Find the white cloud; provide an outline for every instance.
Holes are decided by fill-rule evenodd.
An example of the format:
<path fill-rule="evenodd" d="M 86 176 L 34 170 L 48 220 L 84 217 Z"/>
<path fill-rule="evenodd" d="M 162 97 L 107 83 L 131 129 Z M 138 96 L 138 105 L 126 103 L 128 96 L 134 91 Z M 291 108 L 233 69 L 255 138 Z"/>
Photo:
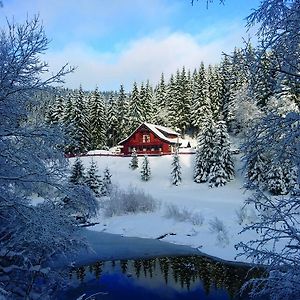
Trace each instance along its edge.
<path fill-rule="evenodd" d="M 83 44 L 74 44 L 66 46 L 62 51 L 56 52 L 49 52 L 47 56 L 50 65 L 56 68 L 66 62 L 79 67 L 75 73 L 68 76 L 66 82 L 67 86 L 75 88 L 82 84 L 85 89 L 94 89 L 96 85 L 105 90 L 118 89 L 120 84 L 124 84 L 127 89 L 131 89 L 133 81 L 139 82 L 149 80 L 154 84 L 158 82 L 163 71 L 167 77 L 183 66 L 192 69 L 199 66 L 201 61 L 213 64 L 219 62 L 221 57 L 222 52 L 231 52 L 235 46 L 241 45 L 241 39 L 242 33 L 239 28 L 234 32 L 231 28 L 229 33 L 223 37 L 206 44 L 201 44 L 201 34 L 196 37 L 186 33 L 178 32 L 168 34 L 158 34 L 130 42 L 118 52 L 99 53 Z"/>

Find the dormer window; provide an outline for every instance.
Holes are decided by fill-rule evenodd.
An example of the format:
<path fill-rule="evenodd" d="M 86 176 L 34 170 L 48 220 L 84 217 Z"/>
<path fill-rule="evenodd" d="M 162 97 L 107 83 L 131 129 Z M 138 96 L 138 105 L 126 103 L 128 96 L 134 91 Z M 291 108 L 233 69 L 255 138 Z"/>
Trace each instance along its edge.
<path fill-rule="evenodd" d="M 150 135 L 148 134 L 143 134 L 143 143 L 147 143 L 150 142 Z"/>

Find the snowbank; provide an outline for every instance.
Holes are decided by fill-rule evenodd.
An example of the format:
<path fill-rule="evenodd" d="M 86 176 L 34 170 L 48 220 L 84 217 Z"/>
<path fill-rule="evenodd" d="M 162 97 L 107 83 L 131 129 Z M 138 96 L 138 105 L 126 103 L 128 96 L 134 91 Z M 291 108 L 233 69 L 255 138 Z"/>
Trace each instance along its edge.
<path fill-rule="evenodd" d="M 234 261 L 237 254 L 234 245 L 243 239 L 248 240 L 251 233 L 238 235 L 242 228 L 237 213 L 243 205 L 243 201 L 249 196 L 242 187 L 242 178 L 238 171 L 241 167 L 238 156 L 235 156 L 237 176 L 235 180 L 223 187 L 217 188 L 211 188 L 204 184 L 193 183 L 193 163 L 195 154 L 186 155 L 180 154 L 180 161 L 182 168 L 182 184 L 178 186 L 172 186 L 170 179 L 172 156 L 149 157 L 152 176 L 149 182 L 143 182 L 140 177 L 140 168 L 132 171 L 129 167 L 130 157 L 94 157 L 93 160 L 97 162 L 99 169 L 99 175 L 102 175 L 104 168 L 108 167 L 112 175 L 112 182 L 122 188 L 127 190 L 129 186 L 141 188 L 161 203 L 160 207 L 157 211 L 149 213 L 130 214 L 106 218 L 101 213 L 96 221 L 100 223 L 90 228 L 91 231 L 104 232 L 118 234 L 129 237 L 137 237 L 154 239 L 163 236 L 162 240 L 179 245 L 184 245 L 199 249 L 206 254 L 226 260 Z M 194 224 L 189 220 L 179 221 L 175 218 L 166 218 L 166 210 L 169 204 L 177 206 L 179 210 L 185 209 L 203 216 L 203 224 Z M 82 157 L 83 163 L 87 167 L 92 157 Z M 214 226 L 214 221 L 223 226 Z M 250 211 L 249 213 L 253 219 L 254 213 Z M 141 167 L 142 158 L 138 158 Z M 116 251 L 112 244 L 111 251 Z"/>

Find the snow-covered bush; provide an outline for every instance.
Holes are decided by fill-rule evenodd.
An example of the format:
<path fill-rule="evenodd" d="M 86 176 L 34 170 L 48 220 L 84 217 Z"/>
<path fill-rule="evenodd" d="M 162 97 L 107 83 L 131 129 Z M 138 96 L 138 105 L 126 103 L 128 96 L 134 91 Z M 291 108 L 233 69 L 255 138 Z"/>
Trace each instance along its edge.
<path fill-rule="evenodd" d="M 147 156 L 144 156 L 144 157 L 141 170 L 141 179 L 144 181 L 148 181 L 151 177 L 151 171 L 149 161 Z"/>
<path fill-rule="evenodd" d="M 106 167 L 103 174 L 102 184 L 101 185 L 100 194 L 103 196 L 107 196 L 111 193 L 112 187 L 111 175 L 110 170 Z"/>
<path fill-rule="evenodd" d="M 138 168 L 138 157 L 136 151 L 136 149 L 134 148 L 131 156 L 131 160 L 129 166 L 132 170 L 134 170 Z"/>
<path fill-rule="evenodd" d="M 239 225 L 249 224 L 254 223 L 257 219 L 257 217 L 254 208 L 252 208 L 248 206 L 243 206 L 236 210 L 237 221 Z"/>
<path fill-rule="evenodd" d="M 148 194 L 146 194 L 143 190 L 131 187 L 126 191 L 120 189 L 114 186 L 112 190 L 110 195 L 105 202 L 104 207 L 104 213 L 106 217 L 111 217 L 115 215 L 135 214 L 141 212 L 145 213 L 155 211 L 159 206 L 159 202 L 157 201 Z"/>
<path fill-rule="evenodd" d="M 209 222 L 210 228 L 211 233 L 213 233 L 217 234 L 217 240 L 218 244 L 219 244 L 224 247 L 224 246 L 229 244 L 229 241 L 228 232 L 225 225 L 221 220 L 216 217 L 214 219 Z"/>
<path fill-rule="evenodd" d="M 171 166 L 172 166 L 171 177 L 171 181 L 173 185 L 178 185 L 182 182 L 181 167 L 178 153 L 178 149 L 176 149 L 176 151 L 173 156 L 173 160 Z"/>
<path fill-rule="evenodd" d="M 193 212 L 184 207 L 183 208 L 179 208 L 179 207 L 173 204 L 167 204 L 165 208 L 165 217 L 168 218 L 173 219 L 179 222 L 188 222 L 193 224 L 194 225 L 202 225 L 204 221 L 204 218 L 202 214 L 198 212 Z"/>

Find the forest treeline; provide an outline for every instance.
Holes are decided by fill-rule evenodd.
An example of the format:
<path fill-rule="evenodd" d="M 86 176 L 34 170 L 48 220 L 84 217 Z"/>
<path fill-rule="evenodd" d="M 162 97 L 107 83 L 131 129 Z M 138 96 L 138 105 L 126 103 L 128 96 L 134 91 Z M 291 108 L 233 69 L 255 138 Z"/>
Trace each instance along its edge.
<path fill-rule="evenodd" d="M 243 49 L 236 48 L 231 55 L 225 55 L 219 64 L 207 66 L 202 62 L 198 68 L 192 71 L 183 67 L 168 79 L 162 74 L 159 82 L 154 85 L 147 81 L 139 85 L 134 81 L 131 92 L 126 92 L 121 84 L 119 91 L 101 92 L 97 88 L 93 91 L 85 92 L 81 86 L 77 90 L 55 89 L 50 93 L 48 104 L 45 114 L 46 121 L 63 127 L 67 138 L 63 146 L 66 153 L 76 154 L 96 149 L 107 149 L 116 145 L 143 122 L 147 122 L 170 127 L 179 131 L 183 136 L 187 134 L 198 138 L 198 148 L 194 176 L 195 182 L 209 182 L 214 186 L 217 180 L 221 186 L 234 177 L 234 168 L 230 152 L 228 134 L 245 140 L 265 116 L 273 114 L 283 118 L 290 112 L 298 112 L 300 106 L 298 84 L 289 75 L 278 70 L 276 55 L 270 51 L 262 54 L 249 44 Z M 296 170 L 292 163 L 287 159 L 284 164 L 278 165 L 272 158 L 272 148 L 264 149 L 255 155 L 253 149 L 257 149 L 259 143 L 252 139 L 251 145 L 243 147 L 245 157 L 247 186 L 258 185 L 274 194 L 285 194 L 295 187 L 296 181 Z"/>

